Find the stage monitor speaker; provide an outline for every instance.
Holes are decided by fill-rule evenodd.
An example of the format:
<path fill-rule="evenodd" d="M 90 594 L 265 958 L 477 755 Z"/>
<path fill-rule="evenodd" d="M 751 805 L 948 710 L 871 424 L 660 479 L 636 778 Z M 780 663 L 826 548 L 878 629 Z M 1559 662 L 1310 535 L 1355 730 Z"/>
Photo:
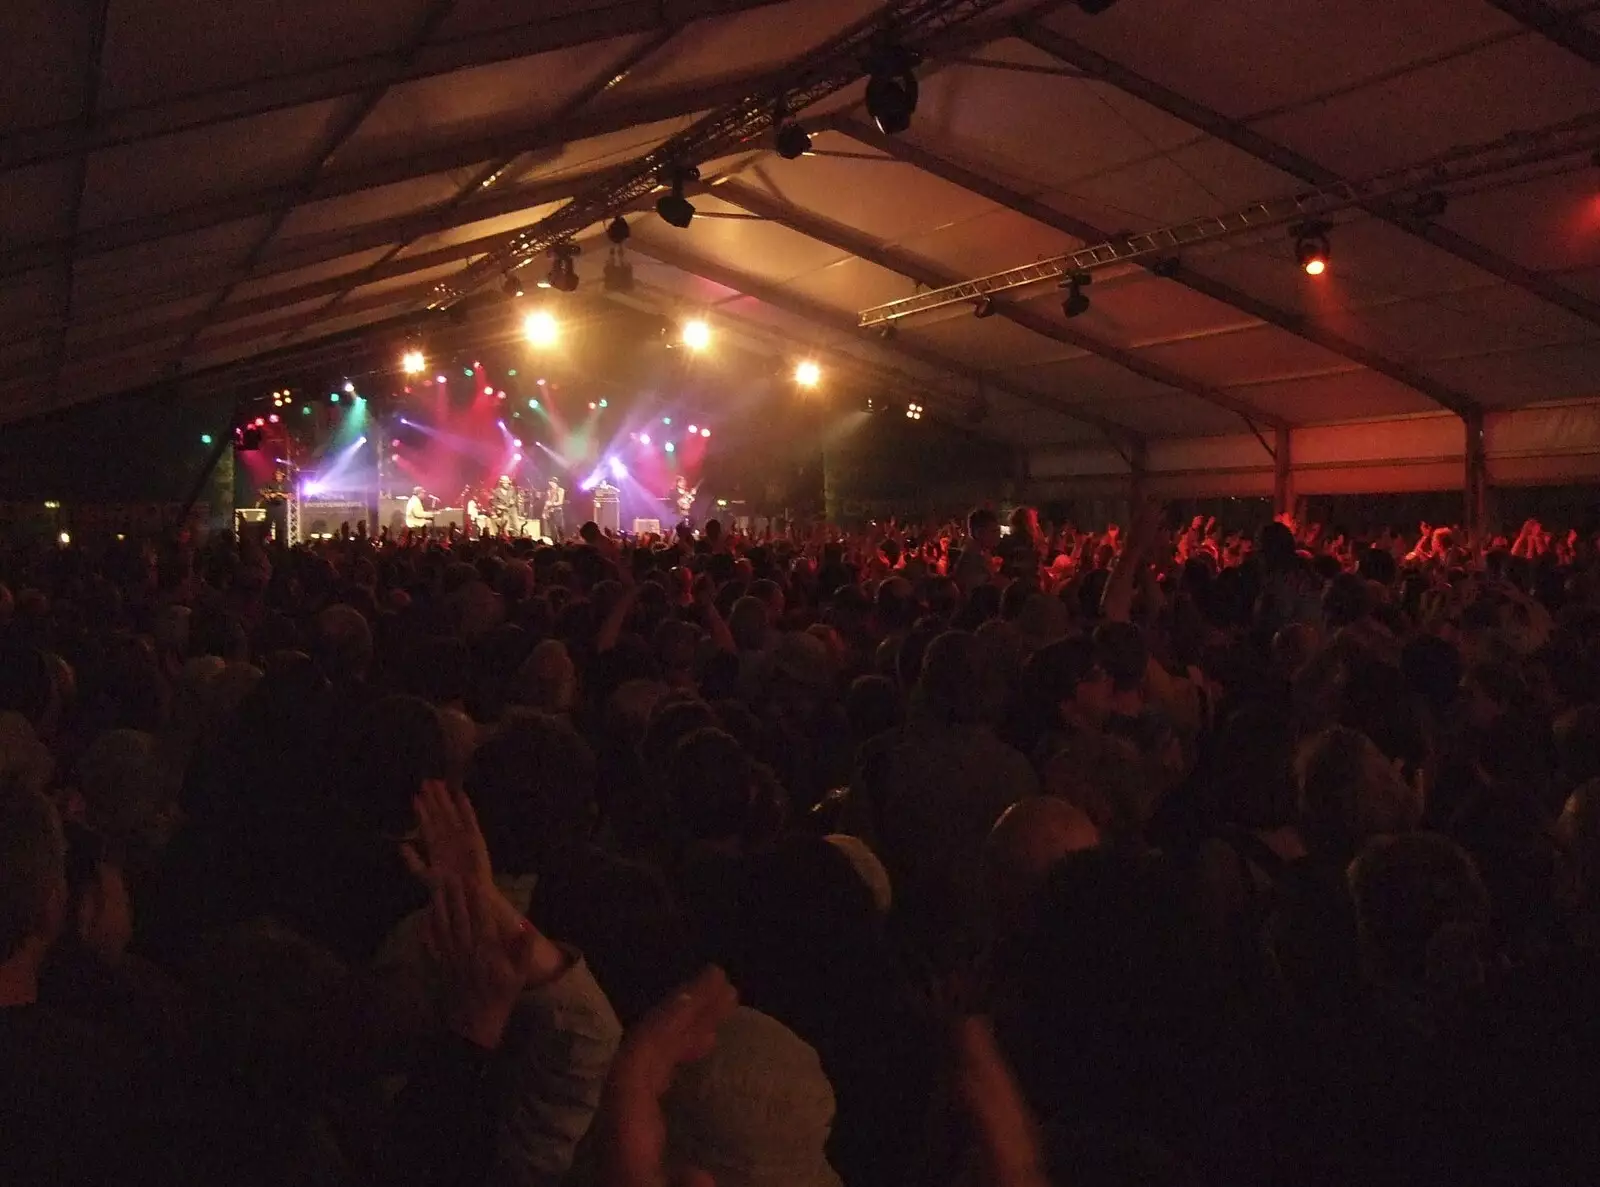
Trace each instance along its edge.
<path fill-rule="evenodd" d="M 633 532 L 634 536 L 659 535 L 661 531 L 661 525 L 659 519 L 653 518 L 636 518 L 633 522 Z"/>
<path fill-rule="evenodd" d="M 620 532 L 620 502 L 616 496 L 596 497 L 594 501 L 594 523 L 604 531 L 615 533 Z"/>

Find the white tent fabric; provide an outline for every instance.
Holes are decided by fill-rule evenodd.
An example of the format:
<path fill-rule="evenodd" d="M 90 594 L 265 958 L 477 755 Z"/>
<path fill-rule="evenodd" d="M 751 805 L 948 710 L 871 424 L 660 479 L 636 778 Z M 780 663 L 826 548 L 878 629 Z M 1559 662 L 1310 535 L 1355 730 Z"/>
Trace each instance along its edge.
<path fill-rule="evenodd" d="M 1354 209 L 1334 219 L 1330 272 L 1305 277 L 1282 228 L 1188 252 L 1170 278 L 1129 263 L 1096 275 L 1088 313 L 1066 320 L 1053 286 L 1022 289 L 992 318 L 958 305 L 906 322 L 891 340 L 854 330 L 858 309 L 1052 254 L 1108 234 L 1144 230 L 1340 177 L 1357 178 L 1511 133 L 1600 112 L 1600 3 L 1567 0 L 1122 0 L 1095 16 L 1076 3 L 1007 3 L 973 20 L 948 51 L 921 65 L 921 100 L 909 132 L 884 138 L 866 120 L 859 84 L 804 113 L 815 154 L 786 162 L 764 143 L 702 165 L 695 222 L 677 231 L 642 207 L 629 245 L 642 292 L 665 309 L 685 303 L 925 381 L 954 416 L 983 408 L 979 431 L 1022 447 L 1039 490 L 1122 483 L 1137 465 L 1153 489 L 1178 493 L 1271 493 L 1275 450 L 1287 446 L 1300 492 L 1460 487 L 1471 424 L 1481 417 L 1489 480 L 1516 484 L 1600 478 L 1600 167 L 1586 159 L 1470 186 L 1425 226 Z M 320 341 L 422 309 L 430 289 L 719 104 L 774 90 L 793 61 L 877 7 L 871 0 L 366 0 L 13 2 L 0 77 L 0 423 L 157 381 L 216 387 L 257 382 L 250 360 L 314 350 Z"/>

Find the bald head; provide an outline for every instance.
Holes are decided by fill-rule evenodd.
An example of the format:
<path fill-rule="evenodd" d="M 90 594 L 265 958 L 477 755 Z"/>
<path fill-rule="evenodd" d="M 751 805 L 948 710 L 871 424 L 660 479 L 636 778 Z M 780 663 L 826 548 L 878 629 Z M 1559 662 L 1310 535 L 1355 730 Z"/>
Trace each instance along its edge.
<path fill-rule="evenodd" d="M 985 895 L 994 920 L 1000 924 L 1016 917 L 1027 900 L 1042 885 L 1052 866 L 1069 854 L 1099 846 L 1100 833 L 1086 812 L 1065 800 L 1047 795 L 1020 799 L 1001 816 L 986 841 L 983 858 Z"/>

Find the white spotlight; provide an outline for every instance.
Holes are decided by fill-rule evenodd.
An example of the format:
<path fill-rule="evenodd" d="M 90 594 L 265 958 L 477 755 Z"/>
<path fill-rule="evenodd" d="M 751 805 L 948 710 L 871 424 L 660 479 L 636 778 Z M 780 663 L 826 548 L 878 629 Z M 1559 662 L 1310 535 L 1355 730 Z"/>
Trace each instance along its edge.
<path fill-rule="evenodd" d="M 809 359 L 799 362 L 796 367 L 794 375 L 795 381 L 800 387 L 813 388 L 819 384 L 821 377 L 821 370 L 817 363 Z"/>
<path fill-rule="evenodd" d="M 692 350 L 703 350 L 709 345 L 711 338 L 711 330 L 707 322 L 701 319 L 692 319 L 684 323 L 681 332 L 681 340 L 684 346 Z"/>
<path fill-rule="evenodd" d="M 524 320 L 523 327 L 526 338 L 533 346 L 543 348 L 554 346 L 559 339 L 559 325 L 554 315 L 546 310 L 539 310 L 529 314 Z"/>

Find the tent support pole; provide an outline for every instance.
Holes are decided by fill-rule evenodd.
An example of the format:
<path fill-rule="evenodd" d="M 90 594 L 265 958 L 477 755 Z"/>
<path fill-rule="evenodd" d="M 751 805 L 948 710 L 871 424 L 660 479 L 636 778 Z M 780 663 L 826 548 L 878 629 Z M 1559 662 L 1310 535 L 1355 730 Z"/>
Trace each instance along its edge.
<path fill-rule="evenodd" d="M 1469 539 L 1474 546 L 1479 546 L 1484 538 L 1488 481 L 1484 428 L 1484 415 L 1481 409 L 1473 408 L 1463 418 L 1465 429 L 1464 521 Z"/>
<path fill-rule="evenodd" d="M 1287 427 L 1277 427 L 1275 431 L 1274 447 L 1271 451 L 1274 459 L 1273 510 L 1275 516 L 1287 515 L 1293 512 L 1295 499 L 1291 451 L 1291 433 Z"/>

